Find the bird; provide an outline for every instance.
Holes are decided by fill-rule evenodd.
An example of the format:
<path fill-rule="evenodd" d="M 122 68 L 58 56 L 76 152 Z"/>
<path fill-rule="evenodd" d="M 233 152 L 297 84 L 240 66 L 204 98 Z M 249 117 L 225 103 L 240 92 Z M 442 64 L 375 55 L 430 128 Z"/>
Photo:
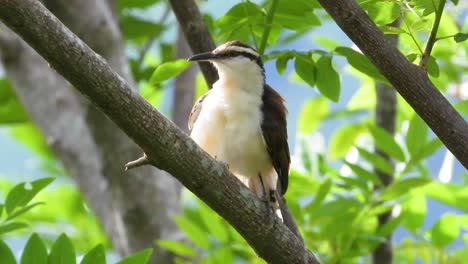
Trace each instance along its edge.
<path fill-rule="evenodd" d="M 214 65 L 220 78 L 212 85 L 212 89 L 198 99 L 194 105 L 190 114 L 188 124 L 191 138 L 203 149 L 216 159 L 227 164 L 230 171 L 262 200 L 269 204 L 272 211 L 282 219 L 281 213 L 279 209 L 278 199 L 283 197 L 288 187 L 288 179 L 290 163 L 290 157 L 288 141 L 285 100 L 271 86 L 266 83 L 265 70 L 260 55 L 255 49 L 239 40 L 235 40 L 222 44 L 212 51 L 194 55 L 187 60 L 195 62 L 209 62 Z"/>

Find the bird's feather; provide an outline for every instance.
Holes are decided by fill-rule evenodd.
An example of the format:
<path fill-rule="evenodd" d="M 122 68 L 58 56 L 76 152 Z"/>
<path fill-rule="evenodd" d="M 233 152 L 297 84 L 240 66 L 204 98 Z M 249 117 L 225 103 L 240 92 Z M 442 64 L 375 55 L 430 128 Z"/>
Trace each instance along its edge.
<path fill-rule="evenodd" d="M 265 84 L 262 100 L 263 102 L 262 106 L 263 120 L 261 126 L 264 139 L 267 146 L 267 150 L 270 156 L 274 168 L 277 173 L 280 184 L 281 195 L 284 195 L 288 186 L 288 180 L 290 161 L 290 156 L 287 138 L 287 128 L 286 115 L 287 111 L 284 104 L 284 99 L 273 89 L 269 85 Z"/>
<path fill-rule="evenodd" d="M 202 108 L 202 104 L 204 100 L 208 95 L 210 92 L 209 90 L 208 92 L 199 98 L 195 103 L 191 111 L 189 116 L 188 125 L 189 131 L 191 131 L 193 127 L 193 126 L 197 119 L 200 113 Z"/>

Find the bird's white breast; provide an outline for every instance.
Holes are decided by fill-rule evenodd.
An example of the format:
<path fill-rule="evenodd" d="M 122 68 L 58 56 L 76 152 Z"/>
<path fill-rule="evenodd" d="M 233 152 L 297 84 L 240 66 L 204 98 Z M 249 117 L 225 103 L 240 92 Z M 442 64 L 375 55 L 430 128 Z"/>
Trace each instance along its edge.
<path fill-rule="evenodd" d="M 217 159 L 228 163 L 231 171 L 235 174 L 250 178 L 266 171 L 271 170 L 271 163 L 262 134 L 261 125 L 263 117 L 261 110 L 261 92 L 247 89 L 238 89 L 238 87 L 229 88 L 230 83 L 218 81 L 213 87 L 213 89 L 204 101 L 199 115 L 192 129 L 191 136 L 203 149 Z"/>

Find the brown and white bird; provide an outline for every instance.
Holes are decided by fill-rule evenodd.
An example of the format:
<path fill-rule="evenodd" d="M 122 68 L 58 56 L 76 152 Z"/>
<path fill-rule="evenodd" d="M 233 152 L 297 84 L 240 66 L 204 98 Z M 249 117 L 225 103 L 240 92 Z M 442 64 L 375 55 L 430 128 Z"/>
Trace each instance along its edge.
<path fill-rule="evenodd" d="M 239 41 L 232 41 L 219 46 L 213 51 L 192 56 L 188 61 L 207 61 L 213 63 L 219 73 L 219 79 L 209 92 L 199 98 L 192 109 L 189 120 L 189 128 L 192 139 L 213 157 L 228 164 L 230 170 L 260 198 L 272 204 L 281 218 L 278 208 L 277 195 L 283 196 L 287 190 L 290 161 L 289 149 L 287 139 L 286 116 L 287 112 L 284 103 L 284 99 L 265 82 L 265 71 L 260 57 L 255 49 Z M 277 192 L 277 182 L 279 178 L 280 193 Z"/>

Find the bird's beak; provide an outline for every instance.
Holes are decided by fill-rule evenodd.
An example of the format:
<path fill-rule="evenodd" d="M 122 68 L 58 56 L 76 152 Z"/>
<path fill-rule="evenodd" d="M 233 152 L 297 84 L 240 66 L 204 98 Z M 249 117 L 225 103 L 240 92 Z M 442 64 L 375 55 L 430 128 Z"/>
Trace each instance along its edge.
<path fill-rule="evenodd" d="M 207 53 L 202 53 L 194 55 L 187 60 L 189 61 L 208 61 L 213 60 L 218 58 L 220 57 L 211 52 L 205 52 Z"/>

